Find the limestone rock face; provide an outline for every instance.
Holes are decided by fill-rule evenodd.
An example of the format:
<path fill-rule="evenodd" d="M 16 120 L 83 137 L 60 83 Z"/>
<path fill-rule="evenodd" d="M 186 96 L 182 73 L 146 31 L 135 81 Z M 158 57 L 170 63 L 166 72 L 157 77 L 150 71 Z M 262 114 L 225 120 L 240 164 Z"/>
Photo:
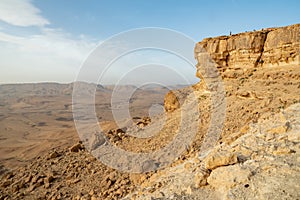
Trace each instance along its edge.
<path fill-rule="evenodd" d="M 232 36 L 224 36 L 213 38 L 209 38 L 205 39 L 197 44 L 195 50 L 195 55 L 197 59 L 198 54 L 202 52 L 203 48 L 210 54 L 212 58 L 220 67 L 225 68 L 241 68 L 254 66 L 256 64 L 257 60 L 261 55 L 267 35 L 268 31 L 257 31 L 259 32 L 254 32 L 237 34 Z"/>
<path fill-rule="evenodd" d="M 247 74 L 251 75 L 252 71 L 264 68 L 272 67 L 295 66 L 300 65 L 300 24 L 296 24 L 290 26 L 278 28 L 269 28 L 258 31 L 241 33 L 228 36 L 223 36 L 211 38 L 207 38 L 196 44 L 194 52 L 194 56 L 198 62 L 197 66 L 196 76 L 201 79 L 202 87 L 206 89 L 207 82 L 211 77 L 209 70 L 217 68 L 222 78 L 233 79 L 241 78 L 243 75 Z M 173 111 L 179 108 L 182 101 L 187 93 L 183 90 L 174 90 L 165 95 L 165 110 L 168 112 Z"/>
<path fill-rule="evenodd" d="M 216 63 L 221 73 L 228 71 L 253 68 L 259 66 L 266 67 L 282 65 L 300 64 L 299 50 L 300 48 L 300 23 L 295 25 L 279 28 L 271 28 L 259 31 L 241 33 L 229 36 L 223 36 L 212 38 L 208 38 L 196 44 L 195 49 L 195 57 L 199 62 L 197 66 L 199 69 L 202 64 L 198 56 L 205 52 L 209 53 L 211 57 Z"/>
<path fill-rule="evenodd" d="M 211 38 L 207 38 L 196 44 L 194 51 L 195 58 L 198 62 L 197 66 L 196 76 L 201 79 L 201 87 L 207 89 L 208 82 L 211 78 L 216 79 L 216 78 L 211 71 L 217 68 L 222 78 L 229 79 L 236 79 L 241 78 L 246 75 L 248 77 L 252 75 L 254 71 L 271 67 L 297 66 L 300 65 L 300 24 L 291 25 L 291 26 L 276 28 L 269 28 L 258 31 L 241 33 L 228 36 L 223 36 Z M 165 95 L 165 109 L 168 113 L 179 108 L 187 93 L 183 90 L 174 90 Z M 198 89 L 194 87 L 189 89 Z"/>
<path fill-rule="evenodd" d="M 299 65 L 300 61 L 300 24 L 295 25 L 276 29 L 268 33 L 267 38 L 264 45 L 264 50 L 261 59 L 263 62 L 263 66 L 281 65 L 281 66 L 289 64 L 294 64 Z"/>

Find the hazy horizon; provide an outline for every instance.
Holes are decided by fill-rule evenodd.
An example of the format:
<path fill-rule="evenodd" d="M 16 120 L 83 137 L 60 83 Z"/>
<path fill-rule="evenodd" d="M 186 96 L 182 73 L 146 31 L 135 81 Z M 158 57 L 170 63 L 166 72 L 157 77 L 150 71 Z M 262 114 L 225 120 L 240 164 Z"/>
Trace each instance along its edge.
<path fill-rule="evenodd" d="M 125 86 L 142 87 L 147 87 L 151 86 L 160 87 L 166 87 L 183 86 L 187 86 L 189 85 L 181 84 L 168 85 L 154 84 L 156 83 L 150 84 L 141 85 L 127 84 L 121 84 L 117 85 L 109 84 L 99 84 L 90 82 L 78 81 L 65 83 L 63 82 L 56 82 L 46 81 L 44 82 L 23 82 L 5 83 L 0 83 L 0 86 L 9 85 L 25 85 L 42 84 L 56 84 L 65 85 L 69 85 L 80 82 L 83 83 L 87 84 L 91 84 L 100 85 L 105 87 L 116 86 Z"/>

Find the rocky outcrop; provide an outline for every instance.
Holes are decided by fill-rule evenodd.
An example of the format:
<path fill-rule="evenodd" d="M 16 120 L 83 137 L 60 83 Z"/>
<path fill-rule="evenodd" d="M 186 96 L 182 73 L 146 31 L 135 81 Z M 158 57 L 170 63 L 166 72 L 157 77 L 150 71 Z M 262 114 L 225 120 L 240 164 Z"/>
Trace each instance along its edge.
<path fill-rule="evenodd" d="M 211 200 L 220 199 L 299 199 L 300 197 L 298 181 L 300 177 L 300 128 L 300 103 L 293 105 L 279 113 L 273 115 L 266 119 L 262 119 L 255 123 L 249 125 L 245 134 L 229 144 L 224 143 L 217 145 L 207 154 L 203 153 L 187 160 L 181 164 L 174 167 L 166 169 L 151 177 L 149 181 L 142 183 L 139 191 L 130 196 L 134 199 L 203 199 Z"/>
<path fill-rule="evenodd" d="M 291 64 L 300 65 L 300 24 L 295 25 L 279 28 L 274 28 L 264 29 L 260 31 L 248 32 L 227 36 L 223 36 L 212 38 L 207 38 L 196 44 L 195 51 L 195 58 L 199 61 L 197 68 L 201 68 L 202 62 L 199 57 L 202 53 L 207 52 L 216 63 L 223 76 L 231 78 L 231 73 L 225 74 L 232 70 L 243 70 L 256 67 L 266 67 L 282 65 L 293 65 Z M 198 70 L 197 76 L 201 78 Z"/>
<path fill-rule="evenodd" d="M 195 57 L 197 58 L 199 53 L 203 53 L 203 51 L 207 51 L 211 56 L 213 60 L 217 63 L 222 70 L 228 68 L 236 68 L 251 67 L 255 65 L 263 50 L 264 44 L 266 40 L 269 30 L 253 32 L 243 33 L 230 36 L 224 36 L 213 38 L 207 38 L 197 44 L 195 48 Z M 201 63 L 198 64 L 201 66 Z"/>
<path fill-rule="evenodd" d="M 164 101 L 164 107 L 166 112 L 171 112 L 181 107 L 181 106 L 184 102 L 186 98 L 192 91 L 193 90 L 189 87 L 184 88 L 175 90 L 173 90 L 169 91 L 165 96 Z"/>
<path fill-rule="evenodd" d="M 221 76 L 226 92 L 226 117 L 221 135 L 218 142 L 207 151 L 188 155 L 186 160 L 181 163 L 153 175 L 148 181 L 144 181 L 136 192 L 126 198 L 143 199 L 290 199 L 300 199 L 298 182 L 300 169 L 299 155 L 300 134 L 299 130 L 300 98 L 300 66 L 300 24 L 279 28 L 271 28 L 258 31 L 205 39 L 195 45 L 195 57 L 198 61 L 197 68 L 197 76 L 202 80 L 195 85 L 186 89 L 194 92 L 199 100 L 198 108 L 202 115 L 198 133 L 200 137 L 206 134 L 205 129 L 200 129 L 210 123 L 208 119 L 213 105 L 208 100 L 214 91 L 208 85 L 217 80 L 211 71 L 206 71 L 207 67 L 215 68 L 215 64 Z M 171 91 L 165 98 L 165 110 L 169 112 L 181 109 L 179 100 L 184 100 L 186 94 L 181 91 Z M 191 148 L 198 150 L 202 140 L 196 138 L 195 145 Z"/>
<path fill-rule="evenodd" d="M 267 66 L 280 65 L 280 66 L 289 65 L 293 64 L 298 65 L 300 64 L 300 24 L 296 24 L 296 25 L 279 28 L 269 32 L 267 36 L 261 58 L 261 62 L 263 62 L 263 66 Z"/>
<path fill-rule="evenodd" d="M 211 38 L 207 38 L 202 41 L 197 43 L 194 50 L 194 54 L 195 58 L 198 62 L 196 76 L 201 79 L 201 82 L 191 87 L 170 91 L 165 97 L 164 102 L 165 109 L 167 112 L 171 112 L 179 108 L 184 101 L 186 96 L 193 90 L 207 89 L 207 80 L 216 79 L 216 78 L 209 69 L 217 67 L 223 79 L 231 78 L 232 79 L 244 78 L 244 76 L 251 76 L 253 72 L 260 68 L 291 66 L 295 66 L 300 65 L 300 24 L 296 24 L 287 27 L 263 29 L 259 31 L 241 33 L 228 36 L 223 36 Z"/>

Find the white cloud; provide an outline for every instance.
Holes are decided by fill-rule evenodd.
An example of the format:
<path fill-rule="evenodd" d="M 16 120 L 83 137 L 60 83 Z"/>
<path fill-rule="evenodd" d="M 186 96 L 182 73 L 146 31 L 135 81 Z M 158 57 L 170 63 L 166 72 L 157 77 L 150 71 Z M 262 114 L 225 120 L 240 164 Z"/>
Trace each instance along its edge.
<path fill-rule="evenodd" d="M 52 29 L 44 27 L 50 22 L 40 14 L 40 10 L 34 6 L 31 0 L 0 0 L 0 19 L 8 24 L 3 28 L 0 27 L 0 83 L 27 82 L 55 81 L 58 82 L 70 82 L 74 81 L 81 64 L 97 43 L 85 35 L 81 35 L 77 38 L 58 28 Z M 21 26 L 23 30 L 32 30 L 36 33 L 29 35 L 24 35 L 22 31 L 13 26 Z M 36 29 L 31 28 L 35 25 Z"/>
<path fill-rule="evenodd" d="M 1 32 L 0 31 L 0 41 L 6 42 L 10 43 L 21 44 L 24 39 L 24 38 L 16 36 L 11 35 Z M 1 28 L 0 30 L 1 31 Z"/>
<path fill-rule="evenodd" d="M 63 30 L 51 29 L 43 29 L 41 34 L 37 35 L 33 35 L 24 39 L 21 46 L 20 45 L 20 50 L 24 52 L 31 52 L 37 54 L 46 54 L 50 57 L 55 56 L 66 59 L 71 59 L 81 61 L 86 55 L 96 44 L 92 41 L 86 38 L 80 38 L 76 39 L 72 38 L 69 34 L 62 31 Z"/>
<path fill-rule="evenodd" d="M 88 55 L 91 50 L 96 46 L 96 42 L 86 37 L 81 37 L 77 39 L 72 38 L 69 34 L 57 29 L 41 29 L 42 33 L 34 35 L 21 37 L 5 33 L 0 31 L 0 82 L 4 83 L 13 82 L 33 82 L 46 81 L 69 82 L 73 82 L 78 71 L 81 64 Z"/>
<path fill-rule="evenodd" d="M 46 19 L 40 15 L 40 10 L 33 5 L 30 0 L 1 0 L 0 3 L 0 20 L 12 25 L 25 27 L 30 26 L 43 26 L 49 24 L 50 22 Z"/>

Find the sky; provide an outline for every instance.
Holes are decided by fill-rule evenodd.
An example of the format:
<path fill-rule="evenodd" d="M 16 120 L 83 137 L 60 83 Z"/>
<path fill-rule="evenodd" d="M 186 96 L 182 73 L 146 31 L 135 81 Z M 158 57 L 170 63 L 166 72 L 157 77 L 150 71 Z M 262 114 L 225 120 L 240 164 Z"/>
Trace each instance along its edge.
<path fill-rule="evenodd" d="M 183 34 L 194 42 L 201 41 L 203 38 L 242 32 L 256 30 L 269 27 L 277 27 L 300 23 L 300 1 L 296 0 L 262 0 L 222 0 L 218 1 L 210 0 L 205 1 L 197 0 L 80 0 L 73 1 L 67 0 L 0 0 L 0 84 L 11 83 L 40 82 L 55 82 L 68 83 L 77 80 L 78 75 L 92 52 L 99 46 L 116 35 L 134 29 L 139 29 L 147 27 L 157 27 L 175 31 L 179 34 Z M 191 64 L 181 60 L 172 53 L 163 51 L 144 49 L 137 52 L 131 52 L 127 56 L 122 56 L 111 65 L 104 78 L 98 82 L 105 84 L 114 84 L 122 79 L 124 83 L 142 84 L 148 76 L 155 77 L 154 82 L 160 82 L 164 84 L 182 84 L 186 83 L 183 79 L 187 78 L 191 82 L 196 82 L 195 71 Z M 160 72 L 156 71 L 158 64 L 169 66 Z M 137 70 L 129 75 L 138 66 L 148 66 L 147 70 Z M 183 77 L 179 78 L 173 74 L 173 69 Z M 193 46 L 187 52 L 193 55 Z M 111 49 L 122 48 L 120 44 Z M 151 65 L 154 66 L 151 74 Z M 121 78 L 127 76 L 126 80 Z"/>

